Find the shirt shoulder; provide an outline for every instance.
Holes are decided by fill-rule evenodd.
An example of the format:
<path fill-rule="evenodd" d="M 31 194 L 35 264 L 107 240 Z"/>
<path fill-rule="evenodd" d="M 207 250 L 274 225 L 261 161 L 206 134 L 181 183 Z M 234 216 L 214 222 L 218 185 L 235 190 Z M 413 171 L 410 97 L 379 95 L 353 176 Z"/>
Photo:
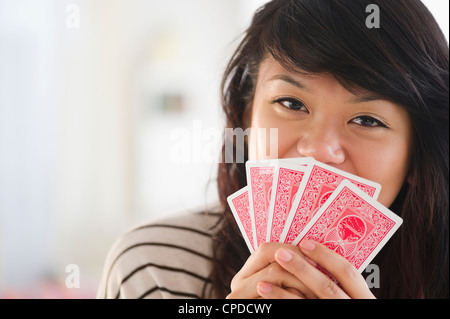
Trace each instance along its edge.
<path fill-rule="evenodd" d="M 97 298 L 203 298 L 210 288 L 210 276 L 212 264 L 212 238 L 215 228 L 220 220 L 221 213 L 190 213 L 192 214 L 177 215 L 164 219 L 138 225 L 127 231 L 115 241 L 108 254 L 105 262 L 102 279 L 97 294 Z"/>

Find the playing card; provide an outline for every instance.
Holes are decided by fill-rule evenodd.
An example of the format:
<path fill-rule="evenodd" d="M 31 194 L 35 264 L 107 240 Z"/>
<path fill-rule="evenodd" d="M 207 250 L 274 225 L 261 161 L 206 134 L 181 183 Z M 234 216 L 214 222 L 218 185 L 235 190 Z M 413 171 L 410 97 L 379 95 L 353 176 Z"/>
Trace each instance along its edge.
<path fill-rule="evenodd" d="M 348 180 L 344 180 L 336 189 L 292 244 L 297 245 L 304 239 L 314 240 L 341 254 L 361 272 L 362 272 L 371 261 L 400 226 L 402 223 L 402 219 L 391 211 L 382 205 Z"/>
<path fill-rule="evenodd" d="M 244 239 L 251 253 L 255 251 L 254 242 L 252 224 L 252 218 L 250 214 L 249 202 L 248 191 L 248 187 L 246 186 L 228 197 L 227 200 L 232 212 L 235 219 Z"/>
<path fill-rule="evenodd" d="M 283 229 L 294 198 L 297 193 L 305 171 L 308 164 L 312 163 L 312 158 L 305 158 L 301 159 L 296 159 L 296 161 L 279 161 L 275 168 L 271 193 L 270 206 L 269 204 L 266 241 L 271 242 L 278 242 Z"/>
<path fill-rule="evenodd" d="M 304 179 L 299 188 L 298 193 L 292 205 L 289 213 L 282 233 L 280 236 L 280 241 L 286 243 L 292 243 L 294 239 L 298 236 L 305 226 L 337 187 L 343 180 L 349 180 L 360 188 L 370 196 L 377 199 L 381 189 L 381 185 L 335 168 L 315 160 L 312 164 L 308 165 L 304 175 Z"/>
<path fill-rule="evenodd" d="M 273 183 L 273 175 L 277 161 L 271 160 L 265 161 L 246 161 L 246 169 L 250 209 L 250 213 L 252 217 L 252 226 L 255 243 L 254 247 L 255 249 L 266 240 L 267 222 L 267 214 L 270 203 L 272 183 Z"/>

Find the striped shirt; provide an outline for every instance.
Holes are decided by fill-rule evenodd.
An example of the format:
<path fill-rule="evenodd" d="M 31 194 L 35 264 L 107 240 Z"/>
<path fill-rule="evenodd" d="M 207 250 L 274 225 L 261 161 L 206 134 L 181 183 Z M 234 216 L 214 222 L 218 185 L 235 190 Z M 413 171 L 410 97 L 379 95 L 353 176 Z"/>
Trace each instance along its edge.
<path fill-rule="evenodd" d="M 97 298 L 125 298 L 129 299 L 150 298 L 201 298 L 208 297 L 211 287 L 210 275 L 212 266 L 212 229 L 218 221 L 220 214 L 216 213 L 199 213 L 175 216 L 153 223 L 138 226 L 120 236 L 111 248 L 106 259 L 102 279 L 97 294 Z"/>

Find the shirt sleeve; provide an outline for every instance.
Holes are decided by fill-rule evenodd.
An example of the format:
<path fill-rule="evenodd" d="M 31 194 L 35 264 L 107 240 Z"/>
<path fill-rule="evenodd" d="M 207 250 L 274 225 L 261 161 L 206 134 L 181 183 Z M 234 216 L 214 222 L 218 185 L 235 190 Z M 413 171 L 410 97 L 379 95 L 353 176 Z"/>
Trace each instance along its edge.
<path fill-rule="evenodd" d="M 151 298 L 188 298 L 192 299 L 205 298 L 211 287 L 210 275 L 212 264 L 212 235 L 214 226 L 217 221 L 217 216 L 203 213 L 179 216 L 138 226 L 120 236 L 112 246 L 106 258 L 100 285 L 97 292 L 97 298 L 124 298 L 128 299 Z"/>

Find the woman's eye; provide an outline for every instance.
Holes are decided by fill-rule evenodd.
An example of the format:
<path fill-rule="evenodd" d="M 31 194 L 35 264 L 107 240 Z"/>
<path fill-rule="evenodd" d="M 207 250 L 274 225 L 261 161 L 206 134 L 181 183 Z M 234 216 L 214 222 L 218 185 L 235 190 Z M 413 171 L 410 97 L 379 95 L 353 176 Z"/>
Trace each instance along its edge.
<path fill-rule="evenodd" d="M 365 127 L 382 127 L 387 128 L 387 126 L 382 122 L 370 116 L 360 116 L 355 118 L 351 121 L 354 123 Z"/>
<path fill-rule="evenodd" d="M 307 111 L 307 109 L 303 102 L 300 101 L 292 98 L 281 98 L 274 101 L 274 103 L 276 103 L 280 104 L 284 107 L 288 109 L 296 111 L 305 110 Z"/>

